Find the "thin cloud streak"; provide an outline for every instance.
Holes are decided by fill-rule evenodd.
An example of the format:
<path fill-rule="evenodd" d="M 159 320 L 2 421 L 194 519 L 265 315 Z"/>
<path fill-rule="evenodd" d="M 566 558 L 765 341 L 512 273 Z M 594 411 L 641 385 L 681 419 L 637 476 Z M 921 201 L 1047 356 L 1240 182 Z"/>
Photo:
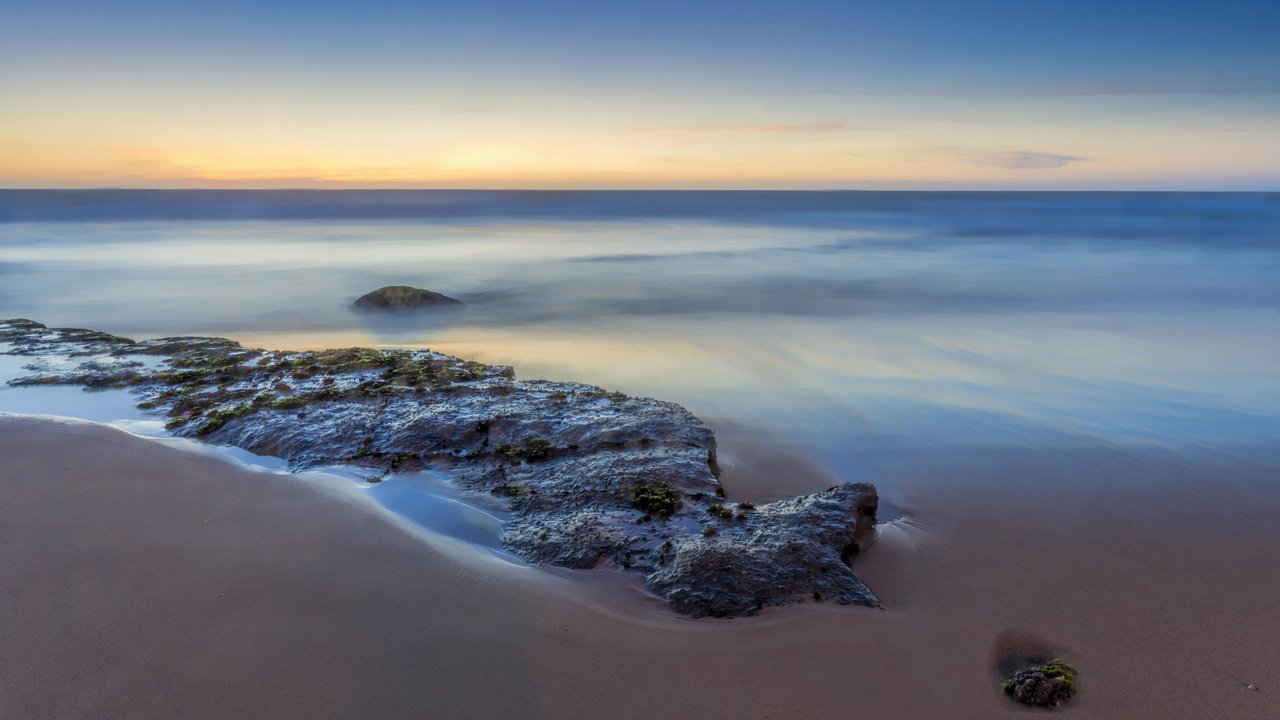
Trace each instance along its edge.
<path fill-rule="evenodd" d="M 961 158 L 973 164 L 1012 170 L 1038 170 L 1060 168 L 1073 163 L 1087 162 L 1089 158 L 1078 156 L 1047 152 L 1016 150 L 1012 151 L 949 147 L 939 149 L 942 153 Z"/>
<path fill-rule="evenodd" d="M 714 125 L 671 125 L 643 126 L 634 129 L 641 131 L 687 133 L 775 134 L 824 132 L 841 129 L 846 126 L 842 123 L 804 123 L 798 124 L 776 123 L 774 124 Z"/>
<path fill-rule="evenodd" d="M 960 98 L 1131 96 L 1257 96 L 1280 95 L 1280 82 L 1269 80 L 1222 79 L 1188 83 L 1084 81 L 1071 81 L 1001 87 L 979 85 L 959 86 L 926 86 L 891 88 L 845 88 L 779 89 L 780 94 L 927 97 Z"/>

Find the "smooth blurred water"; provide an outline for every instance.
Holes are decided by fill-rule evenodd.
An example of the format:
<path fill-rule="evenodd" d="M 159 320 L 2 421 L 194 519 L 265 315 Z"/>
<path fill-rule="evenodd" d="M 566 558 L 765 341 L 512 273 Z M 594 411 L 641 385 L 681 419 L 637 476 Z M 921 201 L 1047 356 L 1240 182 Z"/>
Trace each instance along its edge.
<path fill-rule="evenodd" d="M 178 334 L 222 334 L 255 345 L 288 348 L 346 345 L 423 346 L 516 367 L 520 376 L 575 380 L 680 402 L 718 427 L 729 465 L 777 468 L 755 488 L 764 497 L 819 486 L 832 480 L 871 480 L 910 453 L 962 448 L 1079 448 L 1120 445 L 1184 450 L 1263 447 L 1280 434 L 1280 199 L 1258 194 L 996 193 L 866 193 L 116 192 L 41 193 L 0 191 L 0 314 L 139 337 Z M 370 318 L 349 308 L 357 295 L 387 284 L 414 284 L 460 298 L 466 307 L 395 319 Z"/>

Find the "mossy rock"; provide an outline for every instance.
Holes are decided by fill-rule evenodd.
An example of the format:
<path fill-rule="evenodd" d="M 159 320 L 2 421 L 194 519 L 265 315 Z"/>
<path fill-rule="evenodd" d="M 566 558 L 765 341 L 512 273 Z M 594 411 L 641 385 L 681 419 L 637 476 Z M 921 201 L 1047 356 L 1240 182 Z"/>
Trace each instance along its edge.
<path fill-rule="evenodd" d="M 1077 690 L 1076 683 L 1077 669 L 1059 658 L 1055 658 L 1045 663 L 1017 671 L 1002 684 L 1002 690 L 1015 701 L 1031 706 L 1052 708 L 1064 706 Z"/>
<path fill-rule="evenodd" d="M 523 456 L 520 448 L 507 443 L 492 448 L 491 452 L 493 456 L 503 462 L 518 463 L 521 461 Z"/>
<path fill-rule="evenodd" d="M 525 441 L 523 447 L 516 446 L 508 443 L 501 444 L 491 450 L 492 455 L 501 461 L 514 464 L 526 461 L 531 463 L 545 460 L 551 457 L 555 449 L 553 444 L 550 440 L 540 437 L 534 437 Z"/>
<path fill-rule="evenodd" d="M 219 429 L 229 421 L 250 414 L 255 410 L 255 406 L 250 403 L 242 403 L 237 405 L 215 411 L 208 414 L 204 423 L 197 431 L 197 435 L 207 435 Z"/>
<path fill-rule="evenodd" d="M 734 513 L 732 509 L 718 503 L 710 505 L 707 509 L 707 512 L 723 519 L 731 519 Z"/>
<path fill-rule="evenodd" d="M 662 482 L 640 482 L 631 486 L 630 492 L 632 505 L 638 509 L 651 514 L 662 516 L 668 516 L 674 513 L 681 505 L 681 496 L 679 491 L 668 483 Z"/>
<path fill-rule="evenodd" d="M 550 440 L 540 437 L 534 437 L 525 442 L 524 456 L 528 462 L 535 462 L 548 459 L 551 455 L 554 448 L 553 444 Z"/>

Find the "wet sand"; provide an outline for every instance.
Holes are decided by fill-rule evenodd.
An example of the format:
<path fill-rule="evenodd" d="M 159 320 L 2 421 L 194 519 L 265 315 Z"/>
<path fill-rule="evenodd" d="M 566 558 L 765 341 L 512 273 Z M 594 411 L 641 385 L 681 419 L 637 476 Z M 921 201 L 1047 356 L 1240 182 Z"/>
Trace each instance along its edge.
<path fill-rule="evenodd" d="M 1081 692 L 1064 716 L 1079 718 L 1275 718 L 1280 713 L 1280 456 L 1274 448 L 1190 459 L 1128 450 L 924 453 L 877 461 L 904 500 L 907 515 L 856 561 L 856 570 L 885 601 L 885 611 L 807 604 L 731 621 L 693 621 L 674 617 L 627 574 L 553 571 L 511 565 L 469 547 L 414 532 L 385 513 L 340 491 L 292 477 L 251 472 L 217 459 L 94 424 L 0 418 L 0 574 L 0 718 L 981 718 L 1038 716 L 1001 698 L 992 665 L 999 652 L 1042 644 L 1079 666 Z M 763 493 L 761 474 L 727 473 L 730 498 Z"/>

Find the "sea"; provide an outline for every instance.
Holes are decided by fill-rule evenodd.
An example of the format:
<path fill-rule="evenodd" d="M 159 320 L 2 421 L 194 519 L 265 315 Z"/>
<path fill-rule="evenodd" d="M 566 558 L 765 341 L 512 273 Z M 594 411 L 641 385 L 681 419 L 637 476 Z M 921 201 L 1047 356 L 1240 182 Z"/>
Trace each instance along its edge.
<path fill-rule="evenodd" d="M 984 474 L 1018 474 L 1014 488 L 1048 476 L 1090 482 L 1103 458 L 1151 457 L 1182 466 L 1250 457 L 1274 464 L 1280 448 L 1280 195 L 1261 193 L 247 190 L 243 191 L 0 191 L 0 317 L 24 317 L 51 325 L 90 328 L 135 338 L 180 335 L 224 335 L 249 346 L 284 349 L 360 346 L 431 349 L 516 368 L 518 377 L 576 381 L 681 403 L 718 431 L 729 496 L 767 500 L 847 481 L 876 482 L 888 500 L 906 505 L 930 483 L 981 482 Z M 356 311 L 354 298 L 385 285 L 413 285 L 460 299 L 464 306 L 389 317 Z M 50 396 L 37 389 L 0 388 L 0 411 L 35 412 Z M 44 411 L 77 415 L 75 404 L 59 400 Z M 128 409 L 84 410 L 97 421 Z M 1144 471 L 1144 484 L 1159 485 L 1160 472 Z"/>

